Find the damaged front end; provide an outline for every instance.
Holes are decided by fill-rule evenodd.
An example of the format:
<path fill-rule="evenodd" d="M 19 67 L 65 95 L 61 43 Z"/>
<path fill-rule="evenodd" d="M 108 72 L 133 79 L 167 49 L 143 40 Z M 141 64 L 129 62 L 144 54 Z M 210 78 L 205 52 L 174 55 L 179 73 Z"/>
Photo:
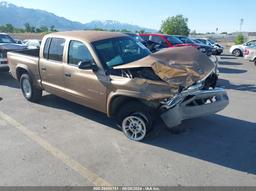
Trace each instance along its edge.
<path fill-rule="evenodd" d="M 164 50 L 153 54 L 145 58 L 135 62 L 116 67 L 110 72 L 115 76 L 125 77 L 128 81 L 124 84 L 131 90 L 135 92 L 140 92 L 140 96 L 144 99 L 155 103 L 155 105 L 167 127 L 171 128 L 180 124 L 184 120 L 211 114 L 218 112 L 225 108 L 229 103 L 228 95 L 222 88 L 216 88 L 218 77 L 216 73 L 216 65 L 206 56 L 193 48 L 187 47 L 183 48 L 179 48 Z M 119 86 L 117 89 L 125 87 Z"/>
<path fill-rule="evenodd" d="M 183 120 L 199 117 L 216 113 L 224 109 L 229 103 L 229 99 L 227 94 L 224 89 L 220 88 L 209 87 L 206 83 L 206 81 L 204 81 L 196 84 L 183 91 L 171 98 L 161 101 L 161 105 L 159 110 L 162 119 L 168 128 L 172 128 L 181 124 Z"/>

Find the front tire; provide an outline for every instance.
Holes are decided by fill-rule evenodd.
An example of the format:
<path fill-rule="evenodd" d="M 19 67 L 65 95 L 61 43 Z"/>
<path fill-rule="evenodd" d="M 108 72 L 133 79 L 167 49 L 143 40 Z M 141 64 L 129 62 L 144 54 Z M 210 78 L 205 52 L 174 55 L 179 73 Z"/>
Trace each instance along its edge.
<path fill-rule="evenodd" d="M 242 51 L 238 49 L 234 49 L 236 50 L 233 50 L 232 54 L 237 57 L 238 57 L 242 56 Z"/>
<path fill-rule="evenodd" d="M 41 99 L 42 95 L 42 90 L 39 89 L 34 86 L 33 87 L 33 83 L 31 78 L 28 74 L 24 73 L 26 74 L 22 74 L 20 80 L 20 86 L 24 97 L 29 101 L 33 102 L 37 102 Z"/>
<path fill-rule="evenodd" d="M 152 129 L 153 123 L 153 117 L 151 108 L 139 102 L 135 101 L 132 101 L 122 106 L 118 113 L 118 122 L 125 136 L 129 139 L 133 141 L 142 141 L 150 131 Z"/>

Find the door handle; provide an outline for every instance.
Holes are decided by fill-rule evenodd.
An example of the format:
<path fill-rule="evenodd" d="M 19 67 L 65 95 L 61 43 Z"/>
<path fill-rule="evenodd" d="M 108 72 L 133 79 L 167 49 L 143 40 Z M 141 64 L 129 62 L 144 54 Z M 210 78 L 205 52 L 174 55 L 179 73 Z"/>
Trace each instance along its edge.
<path fill-rule="evenodd" d="M 66 78 L 67 77 L 71 77 L 71 73 L 65 73 Z"/>
<path fill-rule="evenodd" d="M 44 67 L 40 69 L 43 71 L 46 71 L 46 68 Z"/>

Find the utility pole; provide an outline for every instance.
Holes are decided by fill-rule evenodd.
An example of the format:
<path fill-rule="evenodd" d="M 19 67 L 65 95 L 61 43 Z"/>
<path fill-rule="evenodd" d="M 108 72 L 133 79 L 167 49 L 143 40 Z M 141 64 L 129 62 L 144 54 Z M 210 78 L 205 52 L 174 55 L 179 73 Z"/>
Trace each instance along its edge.
<path fill-rule="evenodd" d="M 244 19 L 242 17 L 240 20 L 240 32 L 242 32 L 242 28 L 244 23 Z"/>

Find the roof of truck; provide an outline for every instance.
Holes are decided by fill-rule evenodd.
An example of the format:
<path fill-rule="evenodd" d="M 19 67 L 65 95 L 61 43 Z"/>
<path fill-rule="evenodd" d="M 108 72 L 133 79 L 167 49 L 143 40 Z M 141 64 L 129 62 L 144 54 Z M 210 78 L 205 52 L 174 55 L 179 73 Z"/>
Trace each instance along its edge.
<path fill-rule="evenodd" d="M 87 31 L 74 31 L 60 32 L 52 33 L 46 36 L 49 37 L 59 37 L 68 38 L 72 37 L 76 39 L 85 40 L 88 42 L 93 42 L 107 39 L 119 37 L 123 37 L 128 36 L 125 34 L 116 32 L 98 31 L 89 30 Z"/>

